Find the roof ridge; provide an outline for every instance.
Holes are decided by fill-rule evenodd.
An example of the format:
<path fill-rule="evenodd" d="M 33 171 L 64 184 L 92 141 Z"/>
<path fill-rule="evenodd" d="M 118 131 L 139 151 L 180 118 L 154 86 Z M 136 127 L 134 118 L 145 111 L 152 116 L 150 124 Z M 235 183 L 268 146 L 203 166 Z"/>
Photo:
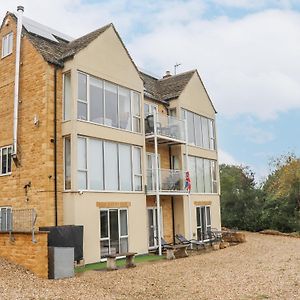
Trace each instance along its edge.
<path fill-rule="evenodd" d="M 172 78 L 180 76 L 185 75 L 189 73 L 193 73 L 197 72 L 197 69 L 194 69 L 187 71 L 177 74 L 166 77 L 167 78 L 161 78 L 157 80 L 160 81 L 164 81 L 162 80 L 172 79 Z"/>

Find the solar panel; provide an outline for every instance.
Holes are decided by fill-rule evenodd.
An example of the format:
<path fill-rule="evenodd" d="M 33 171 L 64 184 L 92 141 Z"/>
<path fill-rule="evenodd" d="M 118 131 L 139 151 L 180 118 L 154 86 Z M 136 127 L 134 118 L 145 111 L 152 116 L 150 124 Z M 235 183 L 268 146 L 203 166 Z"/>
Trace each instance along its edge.
<path fill-rule="evenodd" d="M 53 29 L 43 25 L 28 18 L 24 17 L 23 18 L 23 25 L 26 29 L 29 32 L 40 36 L 52 41 L 59 43 L 59 42 L 56 37 L 70 42 L 71 40 L 72 42 L 73 38 L 69 36 L 59 32 Z"/>

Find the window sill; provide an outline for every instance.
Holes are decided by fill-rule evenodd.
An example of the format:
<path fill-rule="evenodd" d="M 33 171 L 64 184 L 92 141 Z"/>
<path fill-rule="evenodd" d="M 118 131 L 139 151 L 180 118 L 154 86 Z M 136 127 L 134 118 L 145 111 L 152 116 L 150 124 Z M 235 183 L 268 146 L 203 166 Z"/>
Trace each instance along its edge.
<path fill-rule="evenodd" d="M 13 52 L 10 53 L 5 55 L 6 56 L 1 56 L 1 59 L 3 59 L 13 54 Z"/>
<path fill-rule="evenodd" d="M 113 129 L 118 130 L 124 132 L 126 132 L 139 135 L 141 136 L 144 134 L 140 132 L 136 132 L 125 129 L 120 128 L 107 125 L 98 123 L 85 120 L 77 119 L 75 120 L 81 122 L 89 124 L 91 124 L 99 126 Z M 64 122 L 66 122 L 65 120 Z"/>
<path fill-rule="evenodd" d="M 103 191 L 99 190 L 64 190 L 63 193 L 74 193 L 78 194 L 85 193 L 110 193 L 127 194 L 145 194 L 145 192 L 143 191 L 111 191 L 107 190 Z"/>
<path fill-rule="evenodd" d="M 3 177 L 12 175 L 12 172 L 10 172 L 6 174 L 0 174 L 0 177 Z"/>

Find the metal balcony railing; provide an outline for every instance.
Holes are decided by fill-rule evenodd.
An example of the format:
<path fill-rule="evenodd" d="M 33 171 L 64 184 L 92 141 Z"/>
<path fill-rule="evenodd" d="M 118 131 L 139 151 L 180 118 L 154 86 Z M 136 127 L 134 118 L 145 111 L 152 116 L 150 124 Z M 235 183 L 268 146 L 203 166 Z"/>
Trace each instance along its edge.
<path fill-rule="evenodd" d="M 185 127 L 185 121 L 177 118 L 166 115 L 161 114 L 157 114 L 156 117 L 156 131 L 157 135 L 171 139 L 175 140 L 184 141 L 186 140 Z M 145 117 L 145 131 L 146 137 L 149 136 L 154 135 L 154 128 L 155 124 L 154 119 L 154 115 L 152 114 Z"/>
<path fill-rule="evenodd" d="M 185 179 L 184 172 L 181 170 L 162 169 L 158 169 L 159 177 L 159 192 L 178 193 L 185 193 L 186 191 L 184 187 Z M 148 169 L 147 172 L 147 192 L 150 193 L 155 193 L 156 191 L 156 186 L 157 188 L 156 182 L 155 169 Z"/>

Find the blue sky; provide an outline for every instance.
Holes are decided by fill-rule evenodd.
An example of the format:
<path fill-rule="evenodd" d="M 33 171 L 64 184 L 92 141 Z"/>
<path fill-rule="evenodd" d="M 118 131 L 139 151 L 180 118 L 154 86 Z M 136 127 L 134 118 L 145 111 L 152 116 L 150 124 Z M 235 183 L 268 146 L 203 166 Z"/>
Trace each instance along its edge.
<path fill-rule="evenodd" d="M 268 174 L 268 162 L 270 158 L 291 151 L 300 156 L 299 127 L 300 109 L 300 0 L 166 0 L 162 1 L 118 0 L 111 1 L 93 0 L 0 0 L 0 17 L 2 18 L 7 10 L 14 11 L 17 5 L 24 4 L 26 16 L 65 33 L 77 37 L 112 21 L 115 25 L 137 65 L 160 77 L 167 70 L 173 71 L 173 67 L 176 62 L 181 63 L 179 72 L 197 68 L 218 111 L 217 118 L 220 162 L 249 165 L 256 173 L 258 179 Z"/>

